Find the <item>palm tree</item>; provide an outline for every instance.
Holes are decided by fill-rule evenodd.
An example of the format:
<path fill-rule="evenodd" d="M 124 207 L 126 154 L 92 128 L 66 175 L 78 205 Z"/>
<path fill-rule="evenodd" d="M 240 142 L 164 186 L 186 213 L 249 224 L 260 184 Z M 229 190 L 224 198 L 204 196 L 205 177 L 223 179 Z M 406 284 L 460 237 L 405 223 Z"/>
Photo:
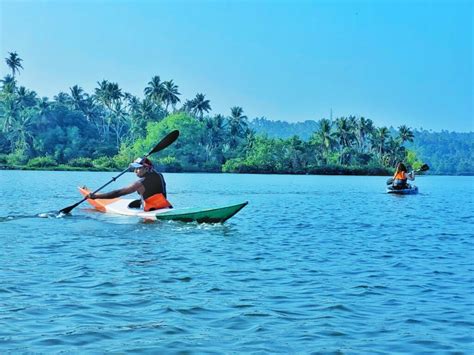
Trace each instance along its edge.
<path fill-rule="evenodd" d="M 65 106 L 72 104 L 72 103 L 71 99 L 69 95 L 63 92 L 60 92 L 52 98 L 57 102 L 55 103 L 62 105 L 67 105 Z"/>
<path fill-rule="evenodd" d="M 367 135 L 372 133 L 374 129 L 373 122 L 369 119 L 365 119 L 364 117 L 360 117 L 356 124 L 357 140 L 358 145 L 359 149 L 359 152 L 363 152 L 365 151 L 366 143 L 366 139 Z"/>
<path fill-rule="evenodd" d="M 99 87 L 95 89 L 95 100 L 101 103 L 110 110 L 113 111 L 113 107 L 116 100 L 117 102 L 123 95 L 121 91 L 118 86 L 118 84 L 109 82 L 106 80 L 101 81 L 103 82 L 98 82 Z"/>
<path fill-rule="evenodd" d="M 207 153 L 206 161 L 210 161 L 212 157 L 216 160 L 221 164 L 223 159 L 222 146 L 225 141 L 225 117 L 220 114 L 213 117 L 209 117 L 204 120 L 205 128 L 206 128 L 205 133 L 203 137 L 203 144 Z"/>
<path fill-rule="evenodd" d="M 18 115 L 15 120 L 12 121 L 11 129 L 8 135 L 10 140 L 12 143 L 12 148 L 16 149 L 27 150 L 31 145 L 33 136 L 31 130 L 32 124 L 31 120 L 32 116 L 27 114 L 24 112 Z"/>
<path fill-rule="evenodd" d="M 194 99 L 190 101 L 190 110 L 192 114 L 199 117 L 200 120 L 202 120 L 204 112 L 208 112 L 211 110 L 210 101 L 205 99 L 205 95 L 200 93 L 198 93 Z"/>
<path fill-rule="evenodd" d="M 335 134 L 338 139 L 340 150 L 340 164 L 343 164 L 351 159 L 349 155 L 351 145 L 354 138 L 353 127 L 351 124 L 352 121 L 344 117 L 336 119 L 336 130 Z"/>
<path fill-rule="evenodd" d="M 13 122 L 17 119 L 19 110 L 18 111 L 18 106 L 15 101 L 16 100 L 6 100 L 2 102 L 2 115 L 0 115 L 0 119 L 4 120 L 3 121 L 2 124 L 2 132 L 6 133 L 10 132 L 12 128 Z"/>
<path fill-rule="evenodd" d="M 319 128 L 313 135 L 311 139 L 311 143 L 316 146 L 321 144 L 323 148 L 323 160 L 324 164 L 327 164 L 327 158 L 330 150 L 334 143 L 334 138 L 332 132 L 332 122 L 328 119 L 323 118 L 319 122 Z"/>
<path fill-rule="evenodd" d="M 168 111 L 168 108 L 170 104 L 171 104 L 174 109 L 176 107 L 175 106 L 180 100 L 178 96 L 180 94 L 178 91 L 178 86 L 172 82 L 174 81 L 172 80 L 168 81 L 164 81 L 162 84 L 162 100 L 166 105 L 165 110 Z"/>
<path fill-rule="evenodd" d="M 37 95 L 35 91 L 29 90 L 22 86 L 18 88 L 17 93 L 17 101 L 20 106 L 26 108 L 31 107 L 36 105 L 36 95 Z"/>
<path fill-rule="evenodd" d="M 398 128 L 399 129 L 399 133 L 398 137 L 401 142 L 402 146 L 406 141 L 410 142 L 413 142 L 414 138 L 414 135 L 412 131 L 405 125 L 403 125 Z"/>
<path fill-rule="evenodd" d="M 391 137 L 389 137 L 385 145 L 385 150 L 384 154 L 383 163 L 387 166 L 395 166 L 397 162 L 405 160 L 406 154 L 406 149 L 401 144 L 399 139 L 394 139 Z"/>
<path fill-rule="evenodd" d="M 154 76 L 150 82 L 149 82 L 147 87 L 144 89 L 144 93 L 146 97 L 152 101 L 157 105 L 161 105 L 161 104 L 163 100 L 163 90 L 164 86 L 159 76 Z"/>
<path fill-rule="evenodd" d="M 70 88 L 71 95 L 73 104 L 76 110 L 83 110 L 84 102 L 84 94 L 85 96 L 83 89 L 76 85 L 74 85 L 74 86 Z"/>
<path fill-rule="evenodd" d="M 241 135 L 245 130 L 245 129 L 248 125 L 247 121 L 248 117 L 242 113 L 245 111 L 240 107 L 236 106 L 231 108 L 231 115 L 229 119 L 229 124 L 230 134 L 233 135 Z"/>
<path fill-rule="evenodd" d="M 47 120 L 48 116 L 50 113 L 50 103 L 47 97 L 42 97 L 42 98 L 38 100 L 37 106 L 40 119 L 41 123 L 47 124 Z"/>
<path fill-rule="evenodd" d="M 376 129 L 373 135 L 372 144 L 373 147 L 377 153 L 380 159 L 382 159 L 385 147 L 385 143 L 386 141 L 389 137 L 389 131 L 387 127 L 381 127 L 377 129 Z"/>
<path fill-rule="evenodd" d="M 107 141 L 109 137 L 110 128 L 114 120 L 120 120 L 121 110 L 121 100 L 124 95 L 119 87 L 117 83 L 113 83 L 103 80 L 102 82 L 98 82 L 99 87 L 95 89 L 95 100 L 103 104 L 109 111 L 105 118 L 103 118 L 102 126 L 104 135 Z"/>
<path fill-rule="evenodd" d="M 230 138 L 229 145 L 230 143 L 230 148 L 234 148 L 238 145 L 239 139 L 244 137 L 245 129 L 248 127 L 247 118 L 248 117 L 243 114 L 244 110 L 240 107 L 236 106 L 231 108 L 231 115 L 228 120 L 228 125 Z"/>
<path fill-rule="evenodd" d="M 23 69 L 21 62 L 23 61 L 18 55 L 16 52 L 9 52 L 9 57 L 5 58 L 6 62 L 6 63 L 10 68 L 12 70 L 12 74 L 13 78 L 15 77 L 15 73 L 19 73 L 20 72 L 20 68 Z"/>
<path fill-rule="evenodd" d="M 15 92 L 16 86 L 16 81 L 14 77 L 10 75 L 6 75 L 0 82 L 2 83 L 2 91 L 7 94 L 12 94 Z"/>

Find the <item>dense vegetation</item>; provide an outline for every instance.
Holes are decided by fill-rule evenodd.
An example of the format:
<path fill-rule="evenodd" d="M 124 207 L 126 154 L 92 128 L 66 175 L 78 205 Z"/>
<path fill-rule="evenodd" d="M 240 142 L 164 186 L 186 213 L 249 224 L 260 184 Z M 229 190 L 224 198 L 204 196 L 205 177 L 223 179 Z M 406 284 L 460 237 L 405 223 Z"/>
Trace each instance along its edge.
<path fill-rule="evenodd" d="M 425 130 L 413 130 L 413 142 L 407 142 L 405 147 L 415 152 L 419 159 L 431 166 L 430 172 L 436 174 L 447 174 L 470 175 L 474 175 L 474 161 L 472 158 L 474 155 L 474 132 L 462 133 L 445 131 L 439 132 L 432 132 Z M 273 121 L 262 118 L 257 118 L 249 122 L 249 127 L 259 133 L 267 133 L 269 136 L 277 138 L 288 138 L 296 134 L 305 139 L 309 139 L 311 132 L 320 129 L 317 121 L 308 120 L 303 122 L 291 123 L 279 121 Z M 397 135 L 397 130 L 389 126 L 390 135 Z"/>
<path fill-rule="evenodd" d="M 337 118 L 333 121 L 323 119 L 314 123 L 314 129 L 305 141 L 296 135 L 285 138 L 276 138 L 255 131 L 241 107 L 235 106 L 230 109 L 230 115 L 209 115 L 211 104 L 204 94 L 199 93 L 192 99 L 181 102 L 178 86 L 171 80 L 163 82 L 159 76 L 154 76 L 144 89 L 144 99 L 128 94 L 116 83 L 105 80 L 98 82 L 93 93 L 88 93 L 75 84 L 68 93 L 60 92 L 52 99 L 38 96 L 36 92 L 19 85 L 17 75 L 23 67 L 21 58 L 13 52 L 5 59 L 12 73 L 1 80 L 0 95 L 0 164 L 6 167 L 64 169 L 123 169 L 130 161 L 146 152 L 167 133 L 174 129 L 179 129 L 181 133 L 179 140 L 155 157 L 161 168 L 170 171 L 188 171 L 288 173 L 385 174 L 392 168 L 397 161 L 404 160 L 416 168 L 421 164 L 413 150 L 406 150 L 405 145 L 413 141 L 414 134 L 407 126 L 401 126 L 394 132 L 385 127 L 376 128 L 371 120 L 354 116 Z M 263 126 L 266 119 L 253 120 Z M 411 147 L 419 149 L 419 142 L 413 142 Z M 470 162 L 465 161 L 467 171 L 471 171 Z"/>

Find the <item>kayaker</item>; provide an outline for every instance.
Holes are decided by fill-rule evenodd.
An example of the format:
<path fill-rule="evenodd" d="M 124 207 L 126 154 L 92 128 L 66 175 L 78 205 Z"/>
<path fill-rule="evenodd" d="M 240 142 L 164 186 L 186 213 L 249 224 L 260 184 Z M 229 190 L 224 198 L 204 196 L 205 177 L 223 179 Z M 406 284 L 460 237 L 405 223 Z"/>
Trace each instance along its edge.
<path fill-rule="evenodd" d="M 137 192 L 141 197 L 141 205 L 145 211 L 150 211 L 165 208 L 172 208 L 172 206 L 167 199 L 166 188 L 166 184 L 163 175 L 155 170 L 151 161 L 147 158 L 139 158 L 129 165 L 140 179 L 128 186 L 105 193 L 88 194 L 88 198 L 95 199 L 110 199 Z"/>
<path fill-rule="evenodd" d="M 407 185 L 407 180 L 415 180 L 415 174 L 413 170 L 411 173 L 407 173 L 407 169 L 405 165 L 401 162 L 399 162 L 396 169 L 395 173 L 393 177 L 393 181 L 392 185 L 394 189 L 404 189 L 409 187 L 408 183 Z"/>

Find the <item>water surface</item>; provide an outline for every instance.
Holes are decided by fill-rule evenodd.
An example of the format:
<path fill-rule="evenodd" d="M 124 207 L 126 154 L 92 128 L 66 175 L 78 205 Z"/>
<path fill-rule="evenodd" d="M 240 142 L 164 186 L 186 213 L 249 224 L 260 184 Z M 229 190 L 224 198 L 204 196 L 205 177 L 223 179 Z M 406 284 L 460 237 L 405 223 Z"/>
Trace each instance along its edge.
<path fill-rule="evenodd" d="M 474 349 L 474 254 L 473 177 L 419 177 L 420 195 L 396 196 L 385 194 L 385 177 L 194 174 L 166 174 L 169 197 L 176 207 L 212 206 L 249 200 L 249 205 L 223 225 L 203 225 L 174 222 L 144 223 L 137 219 L 98 213 L 81 204 L 66 218 L 55 218 L 54 212 L 81 200 L 76 186 L 85 184 L 94 189 L 112 178 L 112 173 L 0 171 L 0 352 L 112 351 L 117 352 L 264 352 L 287 353 L 328 352 L 360 353 L 427 352 L 455 352 L 472 353 Z M 134 174 L 127 174 L 110 187 L 115 188 L 134 181 Z"/>

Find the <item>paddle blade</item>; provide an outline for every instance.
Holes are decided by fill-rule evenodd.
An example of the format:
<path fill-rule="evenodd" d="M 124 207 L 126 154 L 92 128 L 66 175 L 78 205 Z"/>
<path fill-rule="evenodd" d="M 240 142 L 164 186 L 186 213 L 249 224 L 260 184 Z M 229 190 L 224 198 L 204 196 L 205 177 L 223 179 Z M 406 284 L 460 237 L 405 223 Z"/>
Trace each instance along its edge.
<path fill-rule="evenodd" d="M 423 164 L 420 168 L 419 171 L 426 171 L 430 169 L 428 165 L 427 164 Z"/>
<path fill-rule="evenodd" d="M 69 214 L 73 209 L 79 205 L 82 201 L 80 202 L 75 204 L 68 207 L 64 208 L 59 211 L 59 214 Z"/>
<path fill-rule="evenodd" d="M 386 182 L 387 185 L 391 185 L 393 183 L 394 179 L 393 178 L 389 178 Z"/>
<path fill-rule="evenodd" d="M 160 141 L 147 155 L 148 156 L 164 149 L 173 143 L 179 136 L 179 130 L 175 130 L 171 132 Z"/>

